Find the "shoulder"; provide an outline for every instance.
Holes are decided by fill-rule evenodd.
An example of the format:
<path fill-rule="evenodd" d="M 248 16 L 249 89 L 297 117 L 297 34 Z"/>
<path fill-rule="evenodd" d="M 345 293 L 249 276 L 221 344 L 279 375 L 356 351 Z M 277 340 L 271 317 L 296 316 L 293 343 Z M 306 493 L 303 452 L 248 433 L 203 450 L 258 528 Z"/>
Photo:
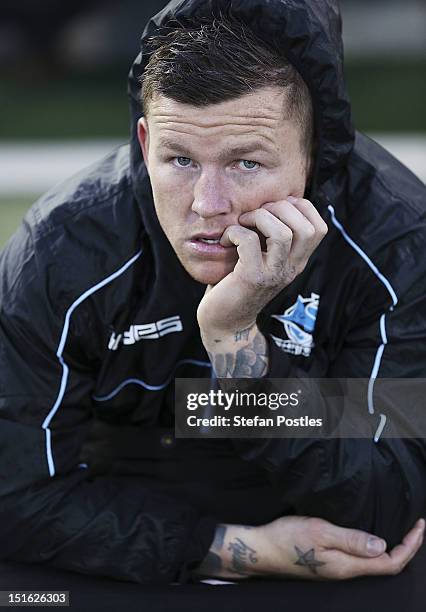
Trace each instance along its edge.
<path fill-rule="evenodd" d="M 374 140 L 357 131 L 355 141 L 355 145 L 348 166 L 349 173 L 355 184 L 359 181 L 360 187 L 370 191 L 375 200 L 377 206 L 380 206 L 381 201 L 385 200 L 395 204 L 397 202 L 405 208 L 410 209 L 412 218 L 424 217 L 426 213 L 426 188 L 422 181 L 388 151 Z"/>
<path fill-rule="evenodd" d="M 91 242 L 104 238 L 111 239 L 117 238 L 124 225 L 128 231 L 137 216 L 137 208 L 134 204 L 129 165 L 129 148 L 125 146 L 114 150 L 104 158 L 84 169 L 61 184 L 51 189 L 34 204 L 25 219 L 31 226 L 34 240 L 44 242 L 59 234 L 65 236 L 67 230 L 77 229 L 82 240 L 87 232 Z"/>
<path fill-rule="evenodd" d="M 49 191 L 36 202 L 27 213 L 19 229 L 6 246 L 0 258 L 0 271 L 3 293 L 13 294 L 15 298 L 24 293 L 29 284 L 50 293 L 51 301 L 56 306 L 61 303 L 66 307 L 85 292 L 119 271 L 140 252 L 143 233 L 142 220 L 133 193 L 131 182 L 128 145 L 113 151 L 107 156 Z"/>
<path fill-rule="evenodd" d="M 387 287 L 389 294 L 395 293 L 401 295 L 426 272 L 423 254 L 426 237 L 426 189 L 422 182 L 407 168 L 376 142 L 366 136 L 358 133 L 356 139 L 355 146 L 345 170 L 337 180 L 329 182 L 324 189 L 324 195 L 328 204 L 329 220 L 344 240 L 340 242 L 342 248 L 348 249 L 359 266 Z"/>

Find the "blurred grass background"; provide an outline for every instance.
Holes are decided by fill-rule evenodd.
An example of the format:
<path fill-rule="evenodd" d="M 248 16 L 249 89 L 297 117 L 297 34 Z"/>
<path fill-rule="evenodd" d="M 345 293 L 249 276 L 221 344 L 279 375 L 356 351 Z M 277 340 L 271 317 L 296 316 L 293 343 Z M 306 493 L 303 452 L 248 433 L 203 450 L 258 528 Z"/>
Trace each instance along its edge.
<path fill-rule="evenodd" d="M 13 75 L 2 76 L 2 89 L 0 95 L 0 103 L 2 120 L 1 135 L 2 140 L 12 139 L 16 141 L 37 139 L 52 140 L 99 138 L 112 138 L 127 139 L 128 130 L 127 97 L 126 93 L 128 65 L 119 66 L 113 69 L 88 73 L 69 72 L 64 76 L 52 78 L 48 75 L 25 77 Z M 395 58 L 389 61 L 365 59 L 346 61 L 346 80 L 352 103 L 354 117 L 357 128 L 366 131 L 387 132 L 426 131 L 426 79 L 418 76 L 426 74 L 426 58 L 408 58 L 399 60 Z"/>
<path fill-rule="evenodd" d="M 8 239 L 17 228 L 22 218 L 29 207 L 37 197 L 35 194 L 34 197 L 24 196 L 20 197 L 12 196 L 9 197 L 5 196 L 0 196 L 1 221 L 0 226 L 0 249 L 4 246 Z"/>
<path fill-rule="evenodd" d="M 53 79 L 41 78 L 29 81 L 9 75 L 4 79 L 0 101 L 2 121 L 1 134 L 2 140 L 26 141 L 31 140 L 47 140 L 60 141 L 96 138 L 117 138 L 125 142 L 128 136 L 127 83 L 127 66 L 120 66 L 113 70 L 84 74 L 80 72 L 70 73 L 63 77 Z M 426 131 L 426 116 L 424 103 L 426 99 L 426 79 L 420 80 L 418 74 L 426 74 L 426 60 L 409 58 L 402 61 L 356 60 L 348 61 L 346 65 L 347 83 L 352 102 L 354 120 L 357 128 L 367 132 L 417 133 Z M 24 213 L 38 195 L 21 197 L 0 195 L 1 222 L 0 227 L 0 249 L 18 225 Z"/>
<path fill-rule="evenodd" d="M 81 66 L 64 70 L 53 65 L 42 69 L 29 58 L 26 62 L 10 68 L 1 76 L 2 86 L 0 93 L 0 114 L 1 120 L 0 137 L 2 142 L 54 141 L 61 142 L 96 139 L 117 139 L 125 143 L 128 137 L 129 123 L 127 101 L 127 75 L 129 67 L 128 59 L 106 64 L 85 70 Z M 365 132 L 426 134 L 426 54 L 396 54 L 387 55 L 349 55 L 346 60 L 346 79 L 356 127 Z M 0 192 L 0 249 L 18 225 L 26 210 L 39 195 L 8 195 Z M 25 181 L 25 168 L 22 167 L 22 180 Z"/>

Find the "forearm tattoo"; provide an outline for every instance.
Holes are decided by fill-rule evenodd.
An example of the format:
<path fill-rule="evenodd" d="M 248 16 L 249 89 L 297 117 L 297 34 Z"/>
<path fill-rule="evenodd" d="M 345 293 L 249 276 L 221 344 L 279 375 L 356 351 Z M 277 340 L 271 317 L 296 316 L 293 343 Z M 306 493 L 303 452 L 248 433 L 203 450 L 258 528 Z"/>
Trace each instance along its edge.
<path fill-rule="evenodd" d="M 243 340 L 247 341 L 248 340 L 250 331 L 253 327 L 253 325 L 249 327 L 241 330 L 237 330 L 234 335 L 234 341 L 237 342 Z"/>
<path fill-rule="evenodd" d="M 256 550 L 248 546 L 241 538 L 235 537 L 233 541 L 229 543 L 228 550 L 232 550 L 232 560 L 230 569 L 240 575 L 248 575 L 250 572 L 250 565 L 256 564 L 258 560 L 256 554 Z"/>
<path fill-rule="evenodd" d="M 215 535 L 209 551 L 203 561 L 193 572 L 197 575 L 207 577 L 230 577 L 229 572 L 233 575 L 246 577 L 250 575 L 250 567 L 258 562 L 257 551 L 253 548 L 249 546 L 239 537 L 234 537 L 232 541 L 228 543 L 227 550 L 231 551 L 231 560 L 224 565 L 222 558 L 224 543 L 227 531 L 227 526 L 220 524 L 216 528 Z M 245 530 L 250 530 L 251 526 L 237 525 L 233 527 L 239 527 Z"/>
<path fill-rule="evenodd" d="M 297 565 L 306 567 L 314 574 L 318 574 L 317 567 L 325 565 L 325 562 L 322 562 L 315 559 L 315 552 L 314 548 L 310 549 L 306 552 L 304 552 L 296 545 L 295 548 L 298 558 L 294 565 Z"/>
<path fill-rule="evenodd" d="M 258 331 L 250 343 L 234 352 L 218 353 L 209 352 L 208 354 L 216 374 L 217 378 L 260 378 L 266 374 L 268 367 L 267 345 L 264 336 Z M 251 328 L 235 332 L 235 342 L 242 339 L 248 339 L 248 335 Z"/>

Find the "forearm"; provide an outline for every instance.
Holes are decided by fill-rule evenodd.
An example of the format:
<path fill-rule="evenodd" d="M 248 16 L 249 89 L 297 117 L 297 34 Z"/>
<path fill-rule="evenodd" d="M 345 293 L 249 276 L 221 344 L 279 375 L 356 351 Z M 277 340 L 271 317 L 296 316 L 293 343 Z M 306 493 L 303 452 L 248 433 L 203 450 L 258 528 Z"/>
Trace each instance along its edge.
<path fill-rule="evenodd" d="M 167 584 L 178 579 L 187 562 L 192 564 L 191 551 L 204 546 L 204 541 L 213 538 L 215 520 L 200 516 L 192 506 L 147 487 L 139 486 L 135 479 L 124 475 L 105 475 L 86 480 L 87 469 L 64 476 L 58 476 L 44 485 L 40 481 L 27 489 L 3 496 L 0 486 L 0 535 L 2 543 L 1 557 L 13 561 L 29 563 L 42 563 L 56 568 L 144 584 Z M 12 479 L 3 478 L 5 486 Z M 196 545 L 186 546 L 189 541 Z"/>
<path fill-rule="evenodd" d="M 258 549 L 258 529 L 254 527 L 238 525 L 219 524 L 216 529 L 215 536 L 209 551 L 203 561 L 195 570 L 196 575 L 206 577 L 226 579 L 245 579 L 255 574 L 260 567 Z"/>
<path fill-rule="evenodd" d="M 201 331 L 202 338 L 217 377 L 222 378 L 259 378 L 266 375 L 269 365 L 267 341 L 255 323 L 244 329 L 236 329 L 225 334 L 211 331 L 205 332 Z"/>

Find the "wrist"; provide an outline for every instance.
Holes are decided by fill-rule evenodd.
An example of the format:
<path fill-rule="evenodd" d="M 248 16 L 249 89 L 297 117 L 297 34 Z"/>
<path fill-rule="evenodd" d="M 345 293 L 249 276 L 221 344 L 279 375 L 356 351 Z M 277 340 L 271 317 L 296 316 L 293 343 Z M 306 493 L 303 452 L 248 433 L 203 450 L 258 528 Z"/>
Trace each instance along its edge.
<path fill-rule="evenodd" d="M 224 560 L 224 568 L 229 574 L 235 578 L 250 578 L 258 573 L 257 569 L 260 562 L 258 550 L 258 528 L 249 526 L 231 525 L 228 531 L 225 543 Z"/>
<path fill-rule="evenodd" d="M 224 347 L 235 350 L 246 344 L 250 344 L 255 336 L 260 333 L 255 320 L 243 325 L 238 324 L 229 329 L 205 328 L 200 327 L 200 332 L 203 343 L 207 351 L 212 352 L 221 352 Z"/>
<path fill-rule="evenodd" d="M 265 338 L 254 323 L 251 328 L 247 328 L 242 330 L 237 330 L 230 336 L 214 336 L 202 337 L 203 343 L 209 356 L 214 371 L 217 378 L 260 378 L 265 376 L 269 367 L 268 346 Z"/>
<path fill-rule="evenodd" d="M 258 554 L 258 527 L 238 525 L 227 525 L 221 524 L 217 526 L 215 536 L 208 553 L 203 561 L 195 570 L 195 574 L 199 576 L 239 580 L 246 579 L 259 573 L 257 567 L 260 561 Z"/>

